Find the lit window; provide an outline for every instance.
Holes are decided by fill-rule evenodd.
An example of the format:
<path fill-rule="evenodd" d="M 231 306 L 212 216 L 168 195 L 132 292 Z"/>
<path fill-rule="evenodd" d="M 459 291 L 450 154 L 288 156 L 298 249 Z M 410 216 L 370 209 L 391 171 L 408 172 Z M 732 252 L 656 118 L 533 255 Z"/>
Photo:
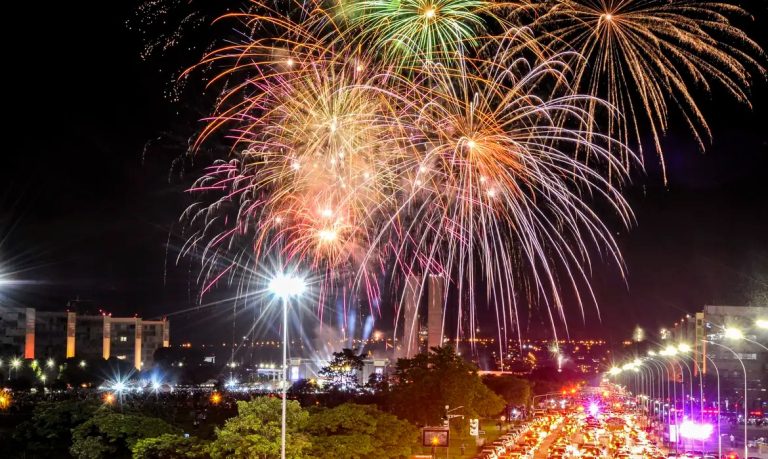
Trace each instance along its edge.
<path fill-rule="evenodd" d="M 127 337 L 125 336 L 120 336 L 119 339 L 122 342 L 127 342 Z"/>

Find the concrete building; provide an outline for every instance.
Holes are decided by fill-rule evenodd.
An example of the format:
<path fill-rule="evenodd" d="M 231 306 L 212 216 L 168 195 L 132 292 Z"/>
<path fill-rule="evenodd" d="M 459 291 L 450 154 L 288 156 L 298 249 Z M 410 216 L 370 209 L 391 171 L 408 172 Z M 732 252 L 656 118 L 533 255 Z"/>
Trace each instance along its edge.
<path fill-rule="evenodd" d="M 442 346 L 443 340 L 443 317 L 445 298 L 445 277 L 438 275 L 430 275 L 428 285 L 427 320 L 427 348 L 438 347 Z"/>
<path fill-rule="evenodd" d="M 50 357 L 60 359 L 76 357 L 90 359 L 115 357 L 122 360 L 129 360 L 136 369 L 148 368 L 152 366 L 154 353 L 159 347 L 169 347 L 169 323 L 166 319 L 151 321 L 136 317 L 124 318 L 115 317 L 103 312 L 99 314 L 87 313 L 83 314 L 73 311 L 58 312 L 46 311 L 38 311 L 33 308 L 24 308 L 0 306 L 0 354 L 5 355 L 17 355 L 29 359 Z"/>
<path fill-rule="evenodd" d="M 411 358 L 419 353 L 419 336 L 420 326 L 418 310 L 419 308 L 421 288 L 421 277 L 414 275 L 410 275 L 405 282 L 403 302 L 403 338 L 400 344 L 400 348 L 396 354 L 398 358 Z"/>
<path fill-rule="evenodd" d="M 768 307 L 723 306 L 707 305 L 699 312 L 687 315 L 677 322 L 671 332 L 674 342 L 684 342 L 691 345 L 695 363 L 692 370 L 706 374 L 719 373 L 720 382 L 723 387 L 732 388 L 739 394 L 743 391 L 745 374 L 746 369 L 748 397 L 751 406 L 766 398 L 765 393 L 768 388 L 768 352 L 761 345 L 768 346 L 768 330 L 757 328 L 756 321 L 768 319 Z M 723 331 L 728 328 L 739 329 L 743 334 L 743 339 L 729 338 Z"/>
<path fill-rule="evenodd" d="M 26 308 L 6 307 L 0 306 L 0 355 L 15 355 L 19 356 L 23 354 L 26 340 Z"/>

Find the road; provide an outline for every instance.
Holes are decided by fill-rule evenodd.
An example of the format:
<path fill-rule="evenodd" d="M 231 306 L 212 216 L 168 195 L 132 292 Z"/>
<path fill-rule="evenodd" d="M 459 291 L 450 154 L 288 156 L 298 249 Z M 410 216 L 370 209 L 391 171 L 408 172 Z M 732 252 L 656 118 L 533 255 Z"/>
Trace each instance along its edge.
<path fill-rule="evenodd" d="M 561 430 L 562 429 L 558 428 L 548 435 L 537 450 L 535 451 L 533 459 L 547 459 L 548 453 L 549 448 L 555 440 L 561 436 Z"/>

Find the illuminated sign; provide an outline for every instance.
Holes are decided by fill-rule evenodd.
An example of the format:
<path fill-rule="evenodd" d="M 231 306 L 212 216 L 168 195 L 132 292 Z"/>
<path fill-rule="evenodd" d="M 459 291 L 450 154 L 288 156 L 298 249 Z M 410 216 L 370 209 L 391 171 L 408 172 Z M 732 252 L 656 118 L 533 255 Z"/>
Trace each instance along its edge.
<path fill-rule="evenodd" d="M 684 438 L 696 440 L 704 440 L 710 438 L 714 429 L 712 424 L 702 423 L 697 423 L 690 420 L 685 420 L 680 424 L 679 431 L 680 436 Z"/>
<path fill-rule="evenodd" d="M 437 427 L 426 427 L 422 429 L 422 445 L 428 447 L 449 447 L 449 431 L 447 428 Z"/>

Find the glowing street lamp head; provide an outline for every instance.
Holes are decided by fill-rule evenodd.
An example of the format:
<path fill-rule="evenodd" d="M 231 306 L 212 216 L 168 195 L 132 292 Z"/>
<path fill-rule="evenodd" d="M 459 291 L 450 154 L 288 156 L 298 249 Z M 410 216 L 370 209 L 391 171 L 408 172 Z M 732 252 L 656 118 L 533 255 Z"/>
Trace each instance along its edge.
<path fill-rule="evenodd" d="M 112 388 L 114 391 L 119 393 L 125 390 L 126 388 L 126 384 L 121 381 L 119 381 L 115 383 Z"/>
<path fill-rule="evenodd" d="M 687 353 L 691 351 L 691 346 L 685 343 L 682 343 L 678 345 L 677 350 L 682 353 Z"/>
<path fill-rule="evenodd" d="M 666 353 L 666 355 L 670 356 L 674 356 L 678 353 L 678 349 L 675 346 L 671 345 L 665 349 Z"/>
<path fill-rule="evenodd" d="M 306 284 L 304 279 L 294 275 L 279 274 L 271 280 L 269 284 L 269 290 L 275 295 L 283 299 L 301 295 L 306 289 Z"/>
<path fill-rule="evenodd" d="M 21 364 L 21 360 L 17 358 L 14 358 L 11 362 L 11 364 L 12 368 L 17 369 Z"/>
<path fill-rule="evenodd" d="M 743 333 L 740 329 L 728 327 L 723 330 L 723 334 L 726 338 L 736 340 L 740 340 L 744 338 L 744 334 Z"/>
<path fill-rule="evenodd" d="M 55 364 L 54 360 L 51 358 L 49 358 L 46 363 L 46 366 L 49 368 L 53 368 Z"/>
<path fill-rule="evenodd" d="M 614 366 L 608 371 L 609 375 L 614 376 L 620 374 L 622 371 L 622 369 Z"/>
<path fill-rule="evenodd" d="M 761 329 L 768 330 L 768 319 L 757 319 L 755 323 L 756 327 Z"/>
<path fill-rule="evenodd" d="M 648 353 L 649 356 L 653 356 L 652 357 L 657 355 L 657 353 L 655 351 L 651 350 L 649 350 Z"/>

